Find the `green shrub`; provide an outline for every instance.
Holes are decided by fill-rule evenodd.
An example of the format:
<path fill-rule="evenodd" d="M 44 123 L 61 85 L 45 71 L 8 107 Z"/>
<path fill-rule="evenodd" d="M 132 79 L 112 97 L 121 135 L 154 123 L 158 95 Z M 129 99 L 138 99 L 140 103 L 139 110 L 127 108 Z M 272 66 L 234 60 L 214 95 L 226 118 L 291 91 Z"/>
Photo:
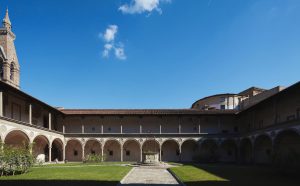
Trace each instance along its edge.
<path fill-rule="evenodd" d="M 0 176 L 6 176 L 18 174 L 26 173 L 33 164 L 34 163 L 34 159 L 29 150 L 31 146 L 26 146 L 19 148 L 15 148 L 8 146 L 7 146 L 2 143 L 1 142 L 0 159 Z"/>
<path fill-rule="evenodd" d="M 84 162 L 91 163 L 99 163 L 103 161 L 105 161 L 105 156 L 104 156 L 97 154 L 90 154 L 88 155 L 87 155 L 84 161 Z"/>

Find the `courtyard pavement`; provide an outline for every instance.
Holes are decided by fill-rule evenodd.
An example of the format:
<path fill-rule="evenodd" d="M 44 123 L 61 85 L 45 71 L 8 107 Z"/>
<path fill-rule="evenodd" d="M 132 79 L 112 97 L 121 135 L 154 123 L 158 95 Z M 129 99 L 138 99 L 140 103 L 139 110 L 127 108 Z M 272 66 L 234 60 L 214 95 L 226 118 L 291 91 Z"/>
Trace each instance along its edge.
<path fill-rule="evenodd" d="M 167 185 L 174 186 L 178 186 L 180 185 L 175 178 L 171 175 L 167 169 L 167 167 L 157 166 L 142 166 L 138 167 L 134 167 L 121 181 L 119 185 L 120 186 L 127 186 L 133 185 L 135 186 L 140 185 L 142 186 L 151 185 L 160 186 L 158 185 L 165 186 L 169 186 Z"/>

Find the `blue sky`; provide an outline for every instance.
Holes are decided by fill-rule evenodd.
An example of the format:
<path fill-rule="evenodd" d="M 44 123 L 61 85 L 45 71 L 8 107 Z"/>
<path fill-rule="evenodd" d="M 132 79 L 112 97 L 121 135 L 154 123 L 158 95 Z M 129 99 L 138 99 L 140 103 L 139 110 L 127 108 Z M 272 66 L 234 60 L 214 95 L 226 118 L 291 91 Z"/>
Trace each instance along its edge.
<path fill-rule="evenodd" d="M 202 97 L 218 93 L 236 93 L 251 86 L 256 86 L 264 88 L 271 88 L 277 85 L 287 86 L 299 81 L 300 73 L 300 0 L 155 0 L 84 0 L 28 0 L 24 1 L 16 0 L 0 0 L 0 14 L 4 17 L 5 9 L 8 5 L 14 32 L 17 36 L 16 45 L 21 67 L 21 86 L 22 90 L 53 106 L 61 106 L 67 108 L 188 108 L 196 100 Z"/>

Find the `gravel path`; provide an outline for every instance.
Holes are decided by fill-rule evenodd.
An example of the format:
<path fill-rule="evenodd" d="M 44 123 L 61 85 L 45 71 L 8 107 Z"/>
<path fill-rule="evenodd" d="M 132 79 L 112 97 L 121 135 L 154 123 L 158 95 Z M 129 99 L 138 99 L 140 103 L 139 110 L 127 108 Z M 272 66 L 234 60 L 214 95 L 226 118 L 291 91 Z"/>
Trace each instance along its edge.
<path fill-rule="evenodd" d="M 156 185 L 156 186 L 160 185 L 164 186 L 169 185 L 174 186 L 178 186 L 180 185 L 177 181 L 168 171 L 165 167 L 135 167 L 125 176 L 119 185 L 121 186 L 124 185 L 124 186 L 135 185 L 135 186 L 140 185 L 146 186 L 147 185 Z"/>

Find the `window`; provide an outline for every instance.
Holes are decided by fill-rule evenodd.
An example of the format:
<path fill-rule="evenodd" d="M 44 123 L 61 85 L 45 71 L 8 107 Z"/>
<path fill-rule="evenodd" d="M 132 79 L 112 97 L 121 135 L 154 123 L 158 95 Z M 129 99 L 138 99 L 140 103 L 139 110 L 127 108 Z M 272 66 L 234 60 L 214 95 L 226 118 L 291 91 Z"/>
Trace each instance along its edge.
<path fill-rule="evenodd" d="M 15 64 L 11 63 L 10 68 L 10 80 L 14 81 L 12 80 L 14 80 L 14 65 Z"/>
<path fill-rule="evenodd" d="M 111 127 L 109 127 L 108 129 L 109 133 L 111 131 Z"/>
<path fill-rule="evenodd" d="M 225 110 L 225 105 L 220 105 L 220 109 L 223 110 Z"/>
<path fill-rule="evenodd" d="M 73 153 L 74 156 L 77 156 L 78 155 L 78 151 L 76 150 L 74 150 Z"/>
<path fill-rule="evenodd" d="M 128 149 L 126 152 L 126 156 L 130 156 L 130 151 Z"/>
<path fill-rule="evenodd" d="M 48 116 L 44 115 L 43 118 L 43 124 L 44 128 L 48 128 L 49 126 L 49 122 L 48 124 L 49 120 Z"/>
<path fill-rule="evenodd" d="M 92 131 L 95 132 L 95 127 L 92 127 Z"/>

